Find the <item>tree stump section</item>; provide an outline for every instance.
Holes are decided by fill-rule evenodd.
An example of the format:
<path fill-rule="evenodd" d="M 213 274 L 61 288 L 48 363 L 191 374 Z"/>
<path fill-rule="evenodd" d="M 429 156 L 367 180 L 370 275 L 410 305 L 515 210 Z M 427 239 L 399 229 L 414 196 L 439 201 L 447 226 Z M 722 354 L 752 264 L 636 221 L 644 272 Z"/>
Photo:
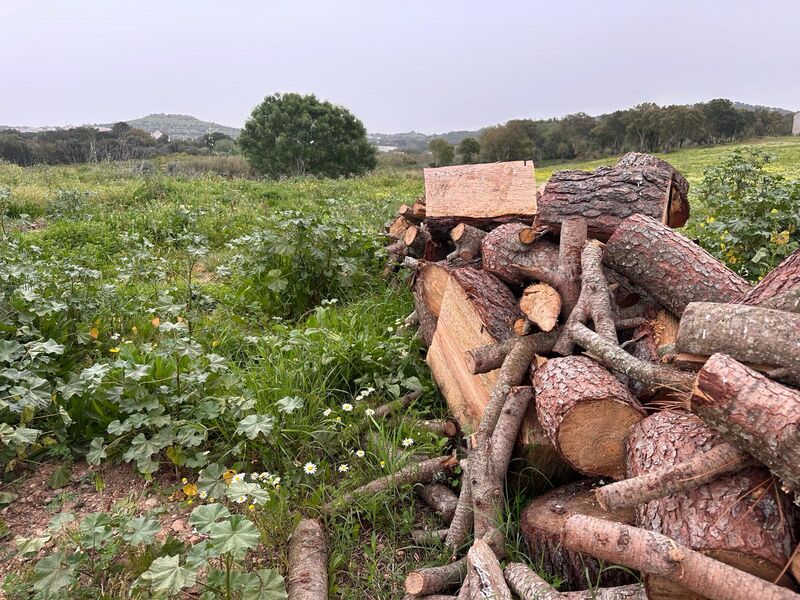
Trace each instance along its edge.
<path fill-rule="evenodd" d="M 735 473 L 721 476 L 699 487 L 640 504 L 636 510 L 636 524 L 640 527 L 668 536 L 680 544 L 767 580 L 772 581 L 780 574 L 794 547 L 790 521 L 792 509 L 785 496 L 776 491 L 768 471 L 760 467 L 747 467 Z M 663 410 L 654 414 L 633 426 L 627 441 L 628 475 L 634 477 L 678 464 L 710 450 L 723 442 L 722 438 L 695 415 Z M 648 575 L 644 580 L 650 600 L 678 597 L 700 599 L 671 579 Z"/>
<path fill-rule="evenodd" d="M 623 220 L 605 246 L 604 263 L 635 283 L 666 308 L 680 316 L 689 303 L 698 301 L 713 302 L 734 302 L 752 289 L 750 284 L 731 271 L 722 263 L 685 237 L 652 218 L 644 215 L 635 215 Z"/>
<path fill-rule="evenodd" d="M 666 162 L 651 155 L 633 152 L 624 155 L 614 167 L 602 166 L 591 172 L 572 170 L 558 171 L 550 177 L 538 202 L 539 211 L 538 222 L 556 229 L 568 218 L 576 216 L 587 217 L 589 236 L 606 241 L 623 220 L 634 214 L 647 215 L 671 227 L 680 227 L 687 221 L 689 214 L 688 192 L 689 184 L 681 174 Z"/>
<path fill-rule="evenodd" d="M 759 305 L 773 297 L 800 288 L 800 249 L 795 251 L 785 259 L 774 269 L 769 273 L 751 290 L 741 298 L 740 302 L 750 305 Z"/>
<path fill-rule="evenodd" d="M 645 417 L 644 410 L 629 390 L 611 373 L 589 358 L 578 356 L 550 359 L 544 367 L 536 371 L 534 381 L 538 419 L 548 437 L 561 455 L 576 470 L 589 476 L 605 476 L 619 479 L 625 476 L 625 460 L 624 441 L 631 426 Z"/>
<path fill-rule="evenodd" d="M 606 511 L 596 502 L 592 487 L 595 481 L 585 480 L 560 487 L 536 498 L 524 509 L 520 521 L 520 529 L 525 540 L 531 559 L 547 573 L 562 579 L 562 590 L 582 590 L 591 585 L 616 586 L 634 582 L 633 574 L 617 569 L 602 569 L 600 563 L 592 557 L 573 552 L 562 545 L 560 538 L 563 525 L 571 515 L 582 514 L 629 524 L 634 523 L 634 509 L 628 508 Z"/>

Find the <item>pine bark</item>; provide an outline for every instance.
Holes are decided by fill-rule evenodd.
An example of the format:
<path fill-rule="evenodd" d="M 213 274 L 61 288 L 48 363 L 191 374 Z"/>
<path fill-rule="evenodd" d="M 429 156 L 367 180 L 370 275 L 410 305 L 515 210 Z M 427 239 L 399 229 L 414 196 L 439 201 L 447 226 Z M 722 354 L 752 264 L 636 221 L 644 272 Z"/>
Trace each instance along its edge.
<path fill-rule="evenodd" d="M 563 596 L 559 593 L 535 572 L 526 565 L 522 563 L 511 563 L 505 567 L 504 572 L 505 579 L 511 590 L 522 600 L 563 600 Z"/>
<path fill-rule="evenodd" d="M 589 236 L 605 240 L 611 236 L 621 221 L 634 214 L 644 214 L 672 227 L 681 227 L 689 217 L 688 182 L 680 173 L 664 161 L 647 154 L 627 153 L 614 167 L 602 166 L 591 172 L 568 170 L 556 172 L 550 177 L 538 202 L 538 219 L 541 224 L 557 228 L 567 219 L 574 216 L 587 217 Z"/>
<path fill-rule="evenodd" d="M 452 267 L 446 263 L 420 261 L 414 278 L 413 291 L 415 302 L 415 308 L 419 322 L 419 330 L 426 347 L 430 347 L 435 331 L 443 297 L 449 280 Z"/>
<path fill-rule="evenodd" d="M 593 480 L 584 480 L 560 487 L 536 498 L 523 511 L 520 521 L 520 529 L 528 549 L 528 554 L 534 563 L 551 576 L 558 577 L 563 581 L 561 588 L 565 590 L 582 590 L 591 585 L 613 586 L 631 583 L 634 579 L 630 573 L 616 569 L 603 569 L 599 562 L 592 557 L 573 552 L 561 544 L 560 538 L 563 525 L 571 515 L 584 514 L 630 524 L 634 522 L 634 512 L 631 507 L 606 512 L 597 502 L 593 493 Z"/>
<path fill-rule="evenodd" d="M 451 230 L 450 236 L 455 245 L 455 249 L 447 256 L 447 260 L 452 261 L 459 258 L 463 261 L 469 261 L 481 256 L 481 243 L 487 233 L 477 228 L 465 223 L 461 223 Z"/>
<path fill-rule="evenodd" d="M 692 410 L 713 428 L 723 433 L 729 440 L 743 451 L 753 455 L 781 479 L 785 487 L 794 492 L 800 491 L 800 392 L 777 383 L 723 354 L 714 354 L 699 372 L 691 399 Z"/>
<path fill-rule="evenodd" d="M 668 536 L 682 545 L 770 581 L 779 575 L 793 548 L 792 528 L 789 522 L 792 514 L 790 503 L 772 484 L 769 472 L 761 467 L 750 466 L 733 473 L 719 476 L 703 485 L 637 505 L 637 526 Z M 628 474 L 632 477 L 642 476 L 703 455 L 724 443 L 720 435 L 708 427 L 696 415 L 671 411 L 662 411 L 653 414 L 633 427 L 627 440 Z M 654 599 L 680 596 L 689 592 L 671 580 L 648 576 L 645 581 L 649 596 Z"/>
<path fill-rule="evenodd" d="M 522 344 L 530 345 L 534 354 L 542 355 L 550 353 L 558 337 L 558 331 L 543 333 L 537 333 L 517 338 L 511 338 L 499 343 L 480 346 L 465 353 L 465 361 L 470 374 L 482 374 L 500 368 L 507 355 L 519 340 Z"/>
<path fill-rule="evenodd" d="M 800 313 L 800 285 L 798 287 L 770 298 L 759 303 L 758 306 L 778 310 L 795 313 Z"/>
<path fill-rule="evenodd" d="M 778 266 L 769 273 L 751 290 L 744 295 L 739 301 L 745 304 L 754 305 L 761 305 L 766 301 L 778 295 L 800 288 L 800 249 L 798 249 L 781 262 Z"/>
<path fill-rule="evenodd" d="M 325 533 L 320 521 L 313 519 L 304 519 L 296 527 L 289 542 L 288 556 L 289 570 L 287 577 L 287 588 L 289 600 L 326 600 L 328 596 L 327 551 L 327 542 Z"/>
<path fill-rule="evenodd" d="M 541 268 L 554 268 L 558 260 L 558 246 L 543 238 L 538 239 L 530 244 L 524 244 L 519 241 L 519 232 L 528 227 L 521 223 L 509 223 L 498 226 L 483 239 L 481 248 L 482 262 L 482 268 L 507 283 L 516 286 L 522 286 L 528 279 L 511 266 L 515 264 Z"/>
<path fill-rule="evenodd" d="M 604 588 L 591 589 L 574 592 L 568 592 L 561 595 L 561 600 L 648 600 L 644 587 L 639 584 L 632 584 L 630 585 Z"/>
<path fill-rule="evenodd" d="M 564 526 L 562 540 L 567 547 L 573 550 L 590 554 L 598 558 L 627 566 L 645 573 L 674 581 L 697 595 L 690 597 L 708 598 L 716 600 L 796 600 L 797 596 L 794 592 L 761 579 L 678 544 L 670 538 L 652 531 L 582 515 L 576 515 L 569 518 Z M 648 591 L 648 598 L 654 599 Z M 684 595 L 677 597 L 688 598 Z"/>
<path fill-rule="evenodd" d="M 512 337 L 514 323 L 521 315 L 518 308 L 516 300 L 510 290 L 491 274 L 468 267 L 453 269 L 451 276 L 462 288 L 479 315 L 486 331 L 496 340 L 501 341 Z"/>
<path fill-rule="evenodd" d="M 630 427 L 645 416 L 644 410 L 629 390 L 622 383 L 603 367 L 586 357 L 572 356 L 549 360 L 543 368 L 537 370 L 534 377 L 537 400 L 537 416 L 545 432 L 564 459 L 577 471 L 591 476 L 606 476 L 618 479 L 624 477 L 625 467 L 624 441 Z"/>
<path fill-rule="evenodd" d="M 488 544 L 482 540 L 477 539 L 467 554 L 467 560 L 470 580 L 475 587 L 471 592 L 474 598 L 479 599 L 506 600 L 512 600 L 511 593 L 506 583 L 502 569 L 494 552 Z"/>
<path fill-rule="evenodd" d="M 434 482 L 421 487 L 418 492 L 423 501 L 434 511 L 441 516 L 442 520 L 445 524 L 449 524 L 452 520 L 456 509 L 458 498 L 454 492 L 447 486 L 441 483 Z"/>
<path fill-rule="evenodd" d="M 719 304 L 704 302 L 693 302 L 687 307 L 681 319 L 677 340 L 677 349 L 682 352 L 708 355 L 720 352 L 740 361 L 773 365 L 791 368 L 800 372 L 800 315 L 772 309 L 736 304 Z"/>
<path fill-rule="evenodd" d="M 644 215 L 634 215 L 624 220 L 609 239 L 604 252 L 604 263 L 626 277 L 675 314 L 679 316 L 690 302 L 734 302 L 751 289 L 749 284 L 704 250 L 683 236 L 652 218 Z"/>

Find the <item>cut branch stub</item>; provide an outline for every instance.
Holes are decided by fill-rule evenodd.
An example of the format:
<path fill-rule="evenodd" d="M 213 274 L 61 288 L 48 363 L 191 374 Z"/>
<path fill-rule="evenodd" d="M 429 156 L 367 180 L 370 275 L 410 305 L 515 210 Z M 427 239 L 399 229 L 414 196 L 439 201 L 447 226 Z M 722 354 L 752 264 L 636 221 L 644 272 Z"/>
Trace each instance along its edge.
<path fill-rule="evenodd" d="M 560 539 L 562 528 L 567 519 L 574 514 L 586 514 L 601 518 L 630 524 L 634 523 L 634 509 L 624 508 L 611 511 L 604 510 L 595 499 L 591 479 L 565 485 L 535 498 L 523 511 L 520 521 L 520 529 L 525 540 L 530 558 L 545 572 L 562 580 L 562 590 L 583 590 L 587 585 L 587 580 L 597 585 L 612 586 L 634 582 L 634 577 L 624 570 L 604 568 L 594 557 L 581 555 L 564 547 Z"/>
<path fill-rule="evenodd" d="M 604 250 L 604 263 L 643 289 L 661 304 L 677 315 L 681 314 L 688 304 L 695 301 L 734 302 L 752 288 L 749 284 L 696 244 L 652 218 L 644 215 L 634 215 L 624 220 L 609 240 Z"/>
<path fill-rule="evenodd" d="M 524 291 L 519 303 L 520 309 L 532 323 L 536 325 L 544 332 L 549 332 L 556 326 L 561 309 L 561 297 L 553 287 L 547 284 L 540 283 L 528 286 Z"/>
<path fill-rule="evenodd" d="M 421 487 L 418 491 L 419 495 L 428 506 L 441 516 L 442 520 L 445 524 L 449 524 L 452 520 L 456 509 L 458 498 L 452 490 L 442 483 L 434 482 Z"/>
<path fill-rule="evenodd" d="M 721 432 L 740 449 L 751 454 L 778 476 L 786 487 L 795 492 L 800 491 L 800 392 L 777 383 L 723 354 L 714 354 L 699 372 L 691 399 L 692 408 L 707 424 Z"/>
<path fill-rule="evenodd" d="M 791 522 L 792 509 L 786 497 L 777 490 L 768 471 L 762 467 L 749 466 L 734 473 L 720 476 L 699 487 L 640 504 L 636 510 L 637 526 L 666 535 L 682 545 L 770 581 L 779 576 L 794 547 Z M 710 451 L 722 443 L 721 436 L 707 426 L 694 414 L 660 410 L 632 427 L 627 443 L 629 476 L 636 477 L 675 465 Z M 659 577 L 646 577 L 646 586 L 650 600 L 677 597 L 687 593 L 676 581 Z"/>
<path fill-rule="evenodd" d="M 407 575 L 404 586 L 406 593 L 416 595 L 435 594 L 459 586 L 463 581 L 467 571 L 466 558 L 442 566 L 419 569 L 412 571 Z"/>
<path fill-rule="evenodd" d="M 586 357 L 572 356 L 549 360 L 543 368 L 537 370 L 534 377 L 538 418 L 550 440 L 566 461 L 578 471 L 587 475 L 606 476 L 618 479 L 624 477 L 625 469 L 624 441 L 630 427 L 645 416 L 644 410 L 630 391 L 603 367 Z"/>

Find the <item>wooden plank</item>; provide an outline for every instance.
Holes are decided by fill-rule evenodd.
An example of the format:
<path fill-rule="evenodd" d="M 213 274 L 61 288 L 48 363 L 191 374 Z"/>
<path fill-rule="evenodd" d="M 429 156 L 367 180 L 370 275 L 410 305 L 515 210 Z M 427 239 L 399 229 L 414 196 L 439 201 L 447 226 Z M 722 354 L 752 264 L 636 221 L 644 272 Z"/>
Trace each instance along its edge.
<path fill-rule="evenodd" d="M 537 210 L 534 166 L 532 161 L 515 161 L 509 162 L 468 165 L 424 169 L 427 218 L 454 217 L 482 219 L 513 215 L 524 216 L 533 216 Z"/>

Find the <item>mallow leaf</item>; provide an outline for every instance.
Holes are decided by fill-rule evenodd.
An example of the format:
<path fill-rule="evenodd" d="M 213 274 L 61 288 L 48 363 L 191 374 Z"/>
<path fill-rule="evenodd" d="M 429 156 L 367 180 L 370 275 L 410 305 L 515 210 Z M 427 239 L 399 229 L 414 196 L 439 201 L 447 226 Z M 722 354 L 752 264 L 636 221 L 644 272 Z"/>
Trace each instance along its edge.
<path fill-rule="evenodd" d="M 259 434 L 267 435 L 272 431 L 274 424 L 274 418 L 268 415 L 252 414 L 242 419 L 237 426 L 236 433 L 245 435 L 248 439 L 253 440 L 257 438 Z"/>
<path fill-rule="evenodd" d="M 234 515 L 229 519 L 212 525 L 210 532 L 211 539 L 218 547 L 221 553 L 229 553 L 237 558 L 243 558 L 248 550 L 257 546 L 260 540 L 260 534 L 258 530 L 251 521 L 240 515 Z"/>
<path fill-rule="evenodd" d="M 149 582 L 154 592 L 164 592 L 170 595 L 175 595 L 184 588 L 194 585 L 196 578 L 196 572 L 192 569 L 180 565 L 179 555 L 162 557 L 155 559 L 148 570 L 141 574 L 141 578 L 145 581 Z"/>
<path fill-rule="evenodd" d="M 202 505 L 195 508 L 192 512 L 189 518 L 189 524 L 193 526 L 199 533 L 206 533 L 210 531 L 212 525 L 231 516 L 230 512 L 224 505 L 217 503 Z"/>

